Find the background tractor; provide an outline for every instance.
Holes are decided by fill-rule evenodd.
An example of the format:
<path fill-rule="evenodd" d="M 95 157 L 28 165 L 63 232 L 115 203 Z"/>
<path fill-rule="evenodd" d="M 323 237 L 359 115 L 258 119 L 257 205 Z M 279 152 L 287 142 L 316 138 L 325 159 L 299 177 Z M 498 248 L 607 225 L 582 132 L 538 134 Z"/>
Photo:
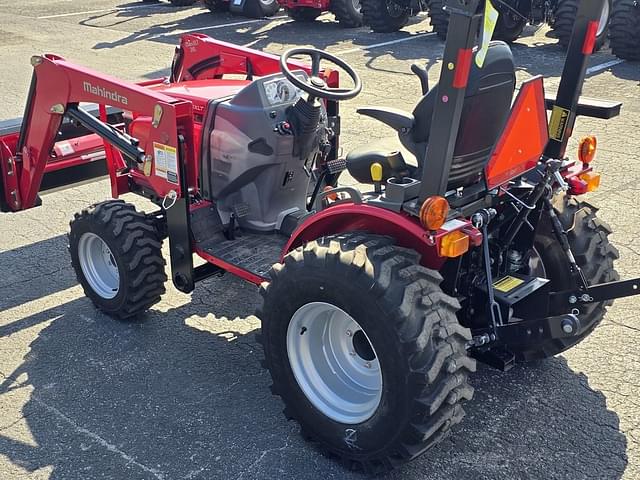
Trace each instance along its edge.
<path fill-rule="evenodd" d="M 563 47 L 568 47 L 579 4 L 579 0 L 498 0 L 493 3 L 500 15 L 492 38 L 511 43 L 518 38 L 527 24 L 537 25 L 547 22 Z M 444 41 L 446 37 L 449 23 L 449 14 L 444 7 L 445 0 L 361 0 L 365 24 L 370 26 L 375 32 L 391 32 L 399 30 L 407 24 L 411 16 L 423 11 L 427 11 L 433 30 Z M 595 48 L 601 48 L 607 37 L 612 0 L 607 0 L 599 26 Z"/>
<path fill-rule="evenodd" d="M 369 145 L 341 157 L 339 102 L 355 98 L 363 88 L 358 73 L 341 58 L 313 48 L 292 48 L 279 57 L 217 41 L 200 34 L 184 34 L 175 53 L 169 77 L 133 84 L 74 64 L 54 54 L 32 57 L 33 76 L 22 122 L 4 126 L 0 134 L 0 208 L 14 212 L 40 205 L 40 193 L 108 173 L 113 198 L 84 208 L 70 221 L 69 252 L 79 283 L 97 308 L 118 319 L 137 318 L 159 301 L 168 280 L 161 245 L 168 238 L 171 281 L 180 292 L 191 293 L 204 278 L 230 273 L 258 286 L 264 301 L 256 314 L 262 323 L 260 338 L 275 394 L 285 403 L 284 415 L 300 423 L 304 436 L 351 467 L 380 473 L 417 457 L 442 440 L 464 416 L 463 404 L 473 398 L 469 381 L 478 360 L 506 371 L 516 362 L 547 358 L 578 344 L 599 325 L 613 299 L 640 294 L 640 279 L 619 281 L 613 263 L 619 255 L 607 236 L 612 232 L 582 195 L 598 188 L 600 177 L 595 168 L 596 138 L 581 139 L 577 158 L 566 153 L 567 144 L 579 115 L 605 119 L 619 115 L 621 104 L 579 98 L 604 6 L 603 0 L 584 0 L 579 8 L 557 94 L 545 98 L 542 76 L 531 77 L 516 90 L 515 66 L 510 47 L 486 34 L 480 46 L 475 44 L 485 5 L 480 0 L 451 0 L 451 20 L 438 84 L 429 90 L 421 69 L 416 71 L 424 89 L 412 112 L 382 107 L 362 107 L 358 113 L 379 120 L 398 134 L 392 145 Z M 154 209 L 148 214 L 117 198 L 128 193 L 148 198 Z M 339 177 L 346 171 L 364 187 L 340 187 Z"/>
<path fill-rule="evenodd" d="M 340 25 L 349 28 L 363 26 L 363 19 L 360 6 L 360 0 L 277 0 L 291 18 L 296 21 L 305 22 L 313 21 L 325 11 L 332 12 Z"/>
<path fill-rule="evenodd" d="M 204 5 L 212 12 L 216 13 L 221 12 L 230 12 L 253 18 L 257 18 L 270 17 L 276 14 L 280 10 L 280 6 L 277 0 L 202 0 Z M 192 6 L 200 0 L 169 0 L 172 5 L 177 6 Z M 142 0 L 149 3 L 158 1 L 156 0 Z"/>

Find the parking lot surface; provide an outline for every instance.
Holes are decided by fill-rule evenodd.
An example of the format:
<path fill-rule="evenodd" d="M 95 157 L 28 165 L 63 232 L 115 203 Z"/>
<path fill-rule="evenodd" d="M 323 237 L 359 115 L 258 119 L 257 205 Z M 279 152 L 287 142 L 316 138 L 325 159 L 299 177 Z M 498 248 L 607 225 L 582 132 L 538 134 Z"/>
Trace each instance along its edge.
<path fill-rule="evenodd" d="M 66 252 L 68 223 L 74 212 L 108 197 L 108 181 L 46 195 L 41 207 L 15 214 L 0 214 L 0 480 L 35 479 L 360 479 L 362 475 L 344 470 L 299 437 L 297 425 L 283 419 L 280 401 L 269 394 L 270 377 L 260 366 L 261 352 L 254 336 L 260 324 L 253 314 L 260 298 L 255 288 L 229 275 L 204 281 L 192 295 L 183 295 L 169 285 L 167 294 L 142 320 L 130 323 L 114 321 L 96 311 L 78 286 Z M 470 380 L 476 391 L 474 400 L 466 405 L 467 417 L 448 439 L 420 459 L 385 477 L 391 479 L 640 479 L 640 323 L 638 298 L 617 301 L 599 328 L 582 344 L 558 357 L 532 365 L 520 365 L 505 374 L 482 366 Z M 166 3 L 99 1 L 0 0 L 0 120 L 21 116 L 31 72 L 29 56 L 44 52 L 56 53 L 78 63 L 131 81 L 166 75 L 179 34 L 195 30 L 228 41 L 279 54 L 293 45 L 316 46 L 341 56 L 357 69 L 365 82 L 362 95 L 342 105 L 342 145 L 347 151 L 391 134 L 383 125 L 357 116 L 354 109 L 365 104 L 411 109 L 419 95 L 419 81 L 408 70 L 413 61 L 428 62 L 432 84 L 437 80 L 442 44 L 431 32 L 426 17 L 419 17 L 401 32 L 386 35 L 339 27 L 328 14 L 311 24 L 295 24 L 282 13 L 272 19 L 255 20 L 223 14 L 213 15 L 200 6 L 175 8 Z M 640 65 L 619 61 L 606 49 L 592 57 L 584 95 L 624 101 L 621 116 L 609 121 L 579 118 L 574 139 L 590 132 L 598 136 L 596 167 L 602 174 L 602 187 L 587 199 L 601 209 L 599 215 L 613 227 L 612 240 L 622 254 L 617 266 L 622 278 L 640 276 L 640 187 Z M 564 55 L 546 29 L 529 27 L 513 47 L 519 80 L 543 74 L 547 91 L 556 90 Z M 135 196 L 127 199 L 145 207 Z"/>

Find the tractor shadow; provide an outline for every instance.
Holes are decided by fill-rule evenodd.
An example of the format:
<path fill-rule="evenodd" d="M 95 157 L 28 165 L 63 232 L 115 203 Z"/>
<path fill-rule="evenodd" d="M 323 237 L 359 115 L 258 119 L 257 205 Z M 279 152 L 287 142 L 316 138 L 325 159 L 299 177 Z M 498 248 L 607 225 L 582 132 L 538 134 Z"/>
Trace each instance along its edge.
<path fill-rule="evenodd" d="M 24 353 L 22 364 L 0 377 L 0 400 L 4 414 L 0 422 L 0 453 L 19 468 L 32 472 L 47 467 L 52 479 L 128 478 L 175 479 L 248 479 L 252 478 L 361 479 L 361 474 L 347 472 L 300 439 L 296 424 L 283 420 L 280 401 L 269 394 L 270 377 L 259 367 L 262 354 L 254 333 L 260 323 L 251 315 L 260 301 L 256 288 L 228 275 L 202 282 L 190 298 L 173 292 L 160 305 L 136 322 L 116 322 L 96 311 L 86 298 L 78 298 L 40 311 L 6 327 L 5 334 L 23 335 L 22 329 L 41 324 L 42 329 L 24 351 L 2 362 L 17 362 Z M 620 479 L 626 467 L 626 438 L 620 431 L 617 413 L 607 409 L 605 396 L 589 387 L 588 378 L 571 370 L 562 356 L 534 366 L 516 368 L 504 374 L 481 367 L 472 382 L 476 389 L 475 401 L 467 406 L 467 418 L 454 434 L 424 457 L 385 477 L 389 479 L 568 478 L 594 477 Z M 30 283 L 33 291 L 56 291 L 43 276 Z"/>

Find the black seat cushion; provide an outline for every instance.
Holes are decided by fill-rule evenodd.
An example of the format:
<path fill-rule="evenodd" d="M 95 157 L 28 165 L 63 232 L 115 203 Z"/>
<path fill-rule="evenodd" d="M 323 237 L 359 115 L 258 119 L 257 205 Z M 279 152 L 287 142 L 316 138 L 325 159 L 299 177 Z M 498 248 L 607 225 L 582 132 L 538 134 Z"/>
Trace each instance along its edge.
<path fill-rule="evenodd" d="M 474 183 L 478 180 L 489 158 L 492 149 L 502 131 L 508 117 L 515 87 L 515 70 L 513 56 L 509 47 L 504 42 L 496 41 L 490 44 L 483 67 L 479 68 L 473 60 L 468 83 L 454 154 L 453 162 L 449 177 L 449 189 L 456 188 Z M 417 156 L 419 165 L 429 168 L 428 159 L 423 162 L 429 137 L 435 102 L 438 97 L 437 85 L 419 101 L 413 112 L 415 120 L 411 133 L 411 145 L 406 145 Z"/>

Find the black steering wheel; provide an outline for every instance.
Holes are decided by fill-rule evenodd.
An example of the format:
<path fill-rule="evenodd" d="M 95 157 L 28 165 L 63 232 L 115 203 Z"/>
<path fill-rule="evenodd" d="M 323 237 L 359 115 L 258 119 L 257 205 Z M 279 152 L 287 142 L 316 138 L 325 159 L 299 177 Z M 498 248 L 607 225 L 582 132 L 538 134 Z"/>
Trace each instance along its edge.
<path fill-rule="evenodd" d="M 360 93 L 362 89 L 362 83 L 360 77 L 352 67 L 344 61 L 337 57 L 325 51 L 316 49 L 299 47 L 287 50 L 280 58 L 280 67 L 282 72 L 293 85 L 309 94 L 313 98 L 319 98 L 336 101 L 352 99 Z M 321 60 L 325 60 L 342 68 L 354 82 L 354 86 L 350 88 L 329 87 L 324 79 L 320 77 L 320 64 Z M 301 79 L 292 72 L 288 64 L 289 60 L 295 55 L 302 55 L 311 57 L 311 76 L 305 80 Z"/>

